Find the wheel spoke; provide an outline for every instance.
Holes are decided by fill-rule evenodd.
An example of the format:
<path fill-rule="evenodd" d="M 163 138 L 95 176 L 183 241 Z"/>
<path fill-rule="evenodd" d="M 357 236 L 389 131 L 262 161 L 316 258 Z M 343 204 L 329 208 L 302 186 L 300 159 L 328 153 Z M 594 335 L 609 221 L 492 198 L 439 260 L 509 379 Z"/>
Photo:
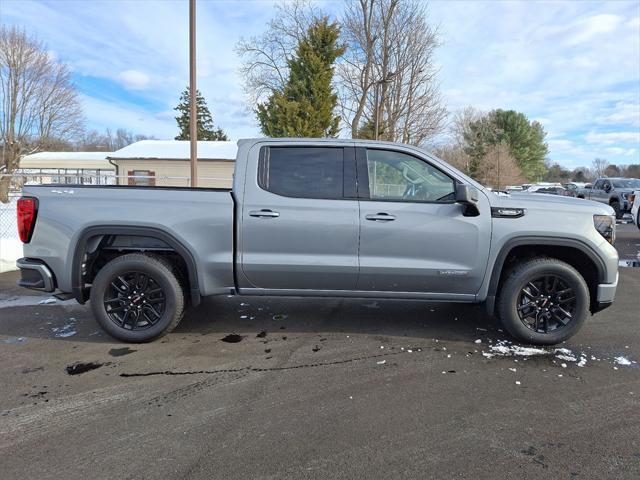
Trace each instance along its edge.
<path fill-rule="evenodd" d="M 553 317 L 563 326 L 567 324 L 570 321 L 568 320 L 563 318 L 559 315 L 557 310 L 554 310 L 552 313 Z"/>
<path fill-rule="evenodd" d="M 563 305 L 574 300 L 575 300 L 576 297 L 574 296 L 563 299 L 559 299 L 558 302 L 558 303 Z"/>
<path fill-rule="evenodd" d="M 527 284 L 533 291 L 534 295 L 539 295 L 541 294 L 541 290 L 532 282 L 530 282 Z"/>
<path fill-rule="evenodd" d="M 155 319 L 154 321 L 160 318 L 161 315 L 160 314 L 152 305 L 148 304 L 146 304 L 144 309 L 142 310 L 152 312 L 155 317 Z"/>
<path fill-rule="evenodd" d="M 533 303 L 535 302 L 528 302 L 528 303 L 521 305 L 517 307 L 518 311 L 522 311 L 521 312 L 526 308 L 530 307 L 535 304 Z"/>
<path fill-rule="evenodd" d="M 559 308 L 557 310 L 561 312 L 567 318 L 570 320 L 574 318 L 573 317 L 572 314 L 571 314 L 561 307 L 557 307 Z"/>
<path fill-rule="evenodd" d="M 149 285 L 149 276 L 145 275 L 143 275 L 143 280 L 141 285 L 140 286 L 140 290 L 144 293 L 147 289 Z"/>

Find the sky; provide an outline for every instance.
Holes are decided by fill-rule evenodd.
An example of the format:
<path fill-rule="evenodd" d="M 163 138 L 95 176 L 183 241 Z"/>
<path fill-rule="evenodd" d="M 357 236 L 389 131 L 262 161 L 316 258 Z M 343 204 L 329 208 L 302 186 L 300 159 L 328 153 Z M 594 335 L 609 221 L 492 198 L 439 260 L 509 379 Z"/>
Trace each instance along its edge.
<path fill-rule="evenodd" d="M 548 134 L 549 159 L 569 168 L 590 164 L 596 156 L 617 164 L 640 163 L 640 4 L 639 0 L 579 1 L 451 1 L 437 0 L 429 2 L 429 21 L 439 28 L 442 44 L 436 55 L 441 93 L 450 112 L 469 106 L 486 111 L 496 108 L 515 109 L 542 123 Z M 18 25 L 44 42 L 53 57 L 70 64 L 81 96 L 88 129 L 122 128 L 159 138 L 172 138 L 178 133 L 173 109 L 188 81 L 188 3 L 184 0 L 58 0 L 52 1 L 0 0 L 0 23 Z M 274 1 L 228 1 L 198 0 L 197 47 L 198 87 L 207 100 L 215 121 L 233 140 L 260 135 L 252 108 L 247 103 L 238 71 L 240 60 L 233 49 L 240 37 L 258 36 L 274 13 Z M 340 14 L 341 1 L 321 1 L 317 4 L 333 15 Z"/>

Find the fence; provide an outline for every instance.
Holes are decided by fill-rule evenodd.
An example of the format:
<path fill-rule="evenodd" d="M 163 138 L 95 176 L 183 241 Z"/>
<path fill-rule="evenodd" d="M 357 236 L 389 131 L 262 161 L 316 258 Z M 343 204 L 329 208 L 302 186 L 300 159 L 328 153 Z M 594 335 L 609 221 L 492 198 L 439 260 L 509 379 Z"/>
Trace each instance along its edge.
<path fill-rule="evenodd" d="M 124 185 L 147 186 L 190 187 L 190 178 L 179 176 L 117 176 L 112 173 L 93 174 L 84 172 L 70 173 L 63 173 L 59 171 L 31 171 L 25 170 L 12 174 L 0 174 L 0 188 L 9 188 L 4 196 L 0 190 L 0 272 L 16 270 L 15 261 L 22 256 L 22 244 L 19 239 L 17 228 L 17 200 L 21 195 L 23 186 L 46 184 L 85 185 Z M 232 178 L 204 177 L 198 177 L 200 187 L 221 186 L 231 186 Z M 9 202 L 2 202 L 3 198 Z"/>

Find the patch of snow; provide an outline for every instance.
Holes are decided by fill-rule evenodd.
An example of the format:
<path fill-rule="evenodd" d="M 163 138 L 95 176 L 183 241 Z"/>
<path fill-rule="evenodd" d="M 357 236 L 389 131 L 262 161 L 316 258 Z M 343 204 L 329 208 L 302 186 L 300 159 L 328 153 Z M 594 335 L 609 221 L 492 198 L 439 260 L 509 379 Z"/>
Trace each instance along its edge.
<path fill-rule="evenodd" d="M 521 382 L 520 381 L 516 381 L 515 384 L 517 385 L 521 385 Z"/>
<path fill-rule="evenodd" d="M 384 365 L 386 362 L 386 360 L 382 360 L 377 362 L 376 361 L 377 365 Z"/>
<path fill-rule="evenodd" d="M 42 300 L 37 303 L 41 305 L 44 304 L 52 304 L 57 302 L 58 301 L 54 298 L 49 298 Z"/>
<path fill-rule="evenodd" d="M 474 343 L 477 344 L 478 344 L 482 343 L 481 339 L 476 339 Z"/>
<path fill-rule="evenodd" d="M 625 357 L 623 356 L 619 356 L 614 358 L 614 362 L 617 364 L 627 366 L 632 364 L 632 362 Z"/>
<path fill-rule="evenodd" d="M 572 362 L 576 362 L 577 360 L 577 358 L 576 357 L 572 355 L 568 355 L 560 354 L 561 355 L 556 355 L 556 358 L 563 360 Z"/>

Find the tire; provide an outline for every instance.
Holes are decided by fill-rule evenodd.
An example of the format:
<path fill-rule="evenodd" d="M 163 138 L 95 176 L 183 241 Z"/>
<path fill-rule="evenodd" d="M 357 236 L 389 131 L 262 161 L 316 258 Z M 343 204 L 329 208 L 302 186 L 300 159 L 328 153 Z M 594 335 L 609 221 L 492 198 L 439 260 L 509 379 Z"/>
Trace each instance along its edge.
<path fill-rule="evenodd" d="M 581 328 L 589 313 L 590 299 L 589 289 L 584 279 L 576 269 L 561 260 L 546 257 L 542 257 L 522 262 L 510 271 L 502 284 L 497 301 L 497 313 L 505 329 L 519 341 L 539 345 L 554 345 L 570 338 Z M 550 287 L 555 286 L 555 294 Z"/>
<path fill-rule="evenodd" d="M 95 319 L 109 335 L 121 341 L 139 343 L 148 342 L 171 332 L 181 320 L 185 306 L 185 294 L 171 264 L 162 258 L 138 253 L 120 256 L 107 263 L 97 274 L 91 287 L 90 302 Z"/>
<path fill-rule="evenodd" d="M 638 229 L 640 229 L 640 210 L 639 208 L 637 215 L 636 222 L 636 226 L 637 224 Z"/>
<path fill-rule="evenodd" d="M 612 202 L 611 202 L 610 206 L 613 208 L 615 213 L 616 219 L 622 219 L 623 217 L 623 212 L 622 212 L 620 207 L 620 203 L 616 201 Z"/>

